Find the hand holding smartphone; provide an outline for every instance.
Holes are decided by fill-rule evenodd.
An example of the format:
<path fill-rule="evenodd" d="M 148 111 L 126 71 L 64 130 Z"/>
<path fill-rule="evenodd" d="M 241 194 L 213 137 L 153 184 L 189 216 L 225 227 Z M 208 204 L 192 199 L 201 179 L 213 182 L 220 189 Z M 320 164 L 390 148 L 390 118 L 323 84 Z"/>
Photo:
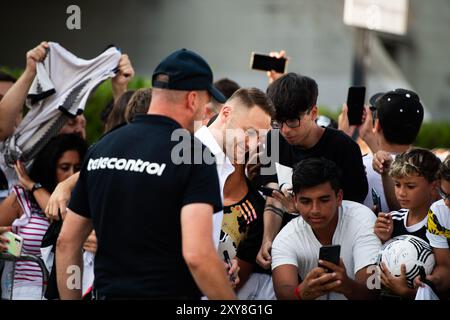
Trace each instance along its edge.
<path fill-rule="evenodd" d="M 269 71 L 274 71 L 278 73 L 285 73 L 287 62 L 287 58 L 281 57 L 283 58 L 278 58 L 263 54 L 253 52 L 251 56 L 250 68 L 254 70 Z"/>
<path fill-rule="evenodd" d="M 340 265 L 340 256 L 341 246 L 339 245 L 326 245 L 328 246 L 323 246 L 320 248 L 319 255 L 319 260 L 322 260 L 330 262 L 336 265 Z M 332 272 L 328 268 L 324 268 L 328 271 L 326 272 Z"/>
<path fill-rule="evenodd" d="M 229 254 L 227 250 L 224 250 L 223 253 L 225 261 L 231 270 L 232 266 L 231 260 Z M 229 276 L 230 281 L 233 283 L 235 282 L 236 278 L 234 274 L 233 274 Z"/>
<path fill-rule="evenodd" d="M 374 206 L 374 211 L 377 216 L 381 210 L 381 200 L 380 196 L 377 191 L 373 188 L 371 190 L 372 198 Z"/>
<path fill-rule="evenodd" d="M 279 191 L 276 189 L 264 186 L 260 186 L 259 189 L 262 193 L 264 195 L 269 197 L 273 197 L 273 192 L 275 191 Z"/>
<path fill-rule="evenodd" d="M 23 242 L 23 238 L 9 231 L 4 233 L 1 235 L 9 241 L 6 245 L 7 249 L 5 253 L 18 257 L 20 256 L 22 249 Z"/>
<path fill-rule="evenodd" d="M 349 88 L 348 93 L 347 99 L 348 115 L 349 125 L 362 125 L 362 119 L 364 108 L 365 97 L 366 89 L 364 86 L 353 86 Z"/>

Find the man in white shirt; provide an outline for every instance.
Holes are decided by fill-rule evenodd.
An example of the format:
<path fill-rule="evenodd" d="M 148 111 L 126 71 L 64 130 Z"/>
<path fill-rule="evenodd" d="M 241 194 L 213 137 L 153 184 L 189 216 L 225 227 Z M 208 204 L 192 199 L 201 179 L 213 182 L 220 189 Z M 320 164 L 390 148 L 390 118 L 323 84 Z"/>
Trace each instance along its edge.
<path fill-rule="evenodd" d="M 278 299 L 297 299 L 301 300 L 324 299 L 336 300 L 341 299 L 371 299 L 376 297 L 378 290 L 370 290 L 368 286 L 368 279 L 375 272 L 367 268 L 376 263 L 376 259 L 381 243 L 372 230 L 376 217 L 367 207 L 355 202 L 343 200 L 343 194 L 340 181 L 340 170 L 333 161 L 322 158 L 310 158 L 300 162 L 295 166 L 293 176 L 293 189 L 296 206 L 301 216 L 293 220 L 282 229 L 275 239 L 272 248 L 272 267 L 274 288 Z M 319 261 L 319 249 L 325 245 L 341 245 L 339 266 L 327 261 Z M 325 268 L 330 269 L 328 273 Z"/>
<path fill-rule="evenodd" d="M 245 165 L 245 153 L 257 146 L 259 138 L 266 133 L 270 126 L 271 116 L 273 113 L 273 107 L 265 94 L 258 89 L 252 88 L 248 89 L 245 88 L 237 90 L 224 105 L 219 113 L 217 118 L 209 127 L 203 126 L 195 132 L 195 137 L 199 139 L 212 153 L 215 156 L 220 185 L 222 200 L 224 200 L 224 194 L 231 193 L 238 188 L 241 182 L 245 185 L 245 172 L 235 172 L 235 168 L 239 165 Z M 219 240 L 222 224 L 223 212 L 214 214 L 213 228 L 214 228 L 213 234 L 216 245 L 219 246 Z M 236 150 L 240 141 L 239 151 Z M 267 131 L 257 133 L 263 129 Z M 239 175 L 242 179 L 236 179 Z M 244 134 L 239 137 L 239 133 Z M 257 150 L 251 150 L 252 153 Z M 237 139 L 229 139 L 233 137 Z"/>
<path fill-rule="evenodd" d="M 195 135 L 211 152 L 215 157 L 222 200 L 225 209 L 213 215 L 213 238 L 220 257 L 225 261 L 228 257 L 232 259 L 232 265 L 228 272 L 233 285 L 244 285 L 251 275 L 251 263 L 238 259 L 237 252 L 240 244 L 245 240 L 250 229 L 262 227 L 262 220 L 263 208 L 258 207 L 256 197 L 261 197 L 255 189 L 250 185 L 245 172 L 247 153 L 256 153 L 260 138 L 264 138 L 270 126 L 271 118 L 274 112 L 274 107 L 266 95 L 261 90 L 254 88 L 240 88 L 226 102 L 221 109 L 217 117 L 209 127 L 203 126 L 196 131 Z M 247 284 L 256 292 L 261 286 L 251 284 L 259 283 L 255 280 Z M 270 276 L 258 278 L 259 282 L 263 281 L 271 284 Z M 232 279 L 239 271 L 239 281 Z"/>

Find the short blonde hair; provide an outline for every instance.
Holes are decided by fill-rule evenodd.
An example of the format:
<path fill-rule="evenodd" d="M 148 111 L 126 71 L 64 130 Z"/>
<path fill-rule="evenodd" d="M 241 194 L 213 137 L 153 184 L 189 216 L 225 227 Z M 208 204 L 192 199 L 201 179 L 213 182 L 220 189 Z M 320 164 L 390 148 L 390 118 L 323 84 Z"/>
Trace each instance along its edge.
<path fill-rule="evenodd" d="M 431 182 L 435 181 L 438 177 L 438 172 L 441 162 L 439 158 L 430 151 L 426 149 L 420 148 L 414 148 L 396 156 L 395 160 L 391 166 L 389 173 L 391 177 L 397 178 L 416 175 L 418 176 L 422 176 Z"/>

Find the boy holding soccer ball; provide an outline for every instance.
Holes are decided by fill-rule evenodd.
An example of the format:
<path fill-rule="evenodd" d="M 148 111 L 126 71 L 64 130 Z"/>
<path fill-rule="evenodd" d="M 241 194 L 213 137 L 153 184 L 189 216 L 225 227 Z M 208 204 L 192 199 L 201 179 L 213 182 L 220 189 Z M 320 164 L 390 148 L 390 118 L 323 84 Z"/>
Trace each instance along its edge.
<path fill-rule="evenodd" d="M 383 243 L 394 237 L 401 235 L 414 235 L 428 242 L 426 235 L 427 231 L 427 215 L 430 207 L 436 197 L 436 191 L 439 184 L 437 177 L 440 164 L 440 160 L 431 151 L 424 149 L 414 148 L 397 156 L 390 169 L 389 174 L 393 180 L 395 188 L 395 195 L 402 208 L 398 211 L 393 211 L 389 213 L 380 213 L 376 221 L 374 231 Z M 411 288 L 407 285 L 405 265 L 401 265 L 401 273 L 400 277 L 393 276 L 384 263 L 381 263 L 381 281 L 382 285 L 396 295 L 405 298 L 414 298 L 416 293 L 416 289 Z"/>

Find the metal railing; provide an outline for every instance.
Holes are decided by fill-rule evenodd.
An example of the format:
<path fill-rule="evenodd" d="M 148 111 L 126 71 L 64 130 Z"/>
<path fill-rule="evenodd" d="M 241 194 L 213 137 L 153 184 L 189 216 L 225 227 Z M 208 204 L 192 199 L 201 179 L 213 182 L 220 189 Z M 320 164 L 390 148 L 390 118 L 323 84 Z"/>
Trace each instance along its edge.
<path fill-rule="evenodd" d="M 31 255 L 22 255 L 17 257 L 9 254 L 4 253 L 0 253 L 0 260 L 9 261 L 13 262 L 14 263 L 13 272 L 13 276 L 11 292 L 10 299 L 14 298 L 13 297 L 14 285 L 14 280 L 15 268 L 16 262 L 24 261 L 33 262 L 39 265 L 40 268 L 42 273 L 42 297 L 44 297 L 46 291 L 48 280 L 49 275 L 44 263 L 42 259 L 38 257 Z"/>

